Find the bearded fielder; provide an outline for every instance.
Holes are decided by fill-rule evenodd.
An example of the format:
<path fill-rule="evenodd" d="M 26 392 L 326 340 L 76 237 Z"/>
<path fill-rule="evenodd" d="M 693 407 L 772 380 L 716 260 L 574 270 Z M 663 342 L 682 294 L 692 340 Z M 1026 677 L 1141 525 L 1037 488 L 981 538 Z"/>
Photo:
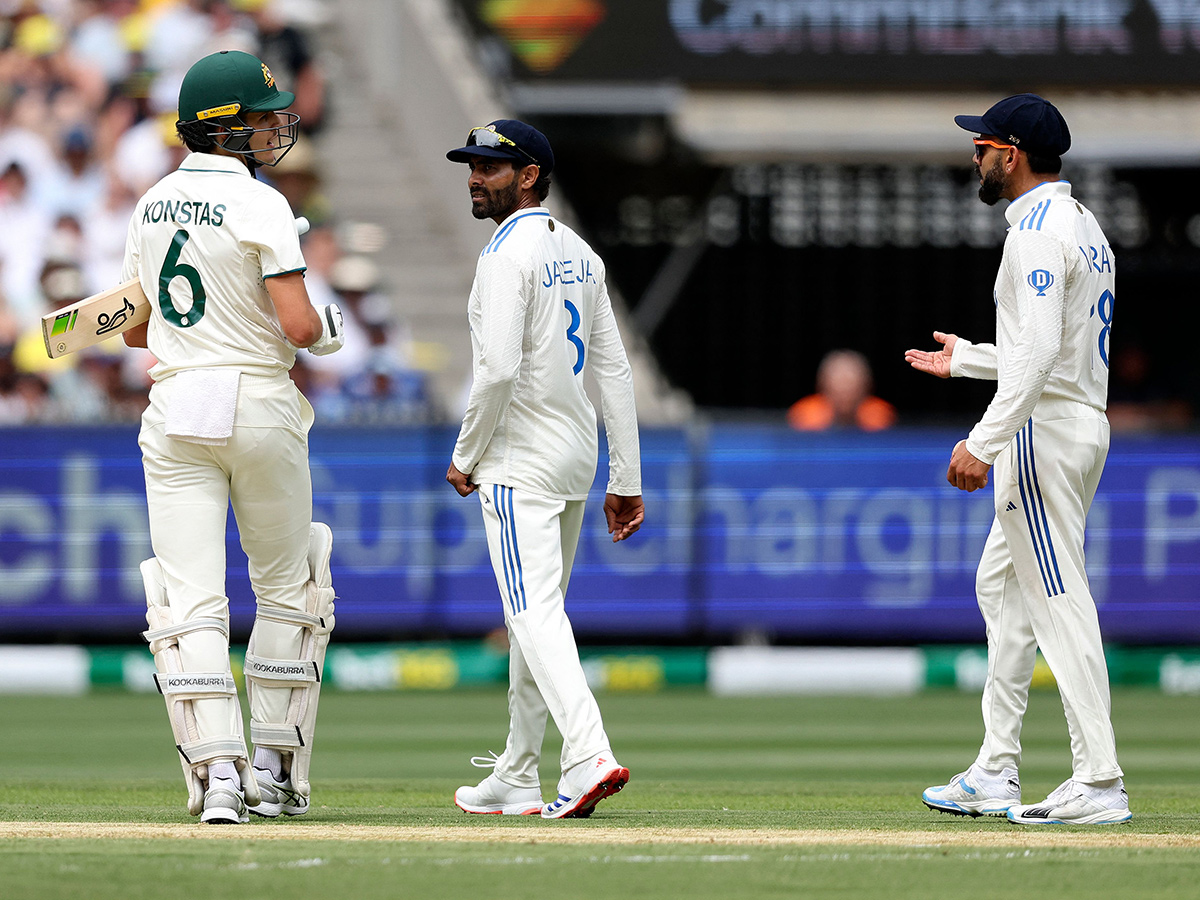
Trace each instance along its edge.
<path fill-rule="evenodd" d="M 283 111 L 295 97 L 278 89 L 268 68 L 251 54 L 224 50 L 200 60 L 187 72 L 180 91 L 178 132 L 190 151 L 177 171 L 166 176 L 139 200 L 128 230 L 123 278 L 138 278 L 153 307 L 150 321 L 124 334 L 128 345 L 149 347 L 158 362 L 150 371 L 154 382 L 140 432 L 154 557 L 141 565 L 147 595 L 149 640 L 187 785 L 189 812 L 207 823 L 248 822 L 247 805 L 262 816 L 303 815 L 309 807 L 309 765 L 325 649 L 334 623 L 330 561 L 332 537 L 328 526 L 313 522 L 307 444 L 313 410 L 288 377 L 298 347 L 323 355 L 342 345 L 341 312 L 334 306 L 313 308 L 302 280 L 305 266 L 292 213 L 282 195 L 254 178 L 257 167 L 275 165 L 295 142 L 297 116 Z M 245 662 L 254 755 L 252 768 L 242 731 L 242 712 L 230 669 L 228 600 L 224 593 L 226 509 L 232 503 L 257 602 L 257 614 Z"/>
<path fill-rule="evenodd" d="M 581 238 L 542 207 L 554 161 L 549 143 L 539 131 L 520 121 L 500 120 L 470 132 L 465 146 L 447 153 L 449 160 L 468 163 L 473 216 L 493 219 L 499 226 L 480 256 L 468 306 L 474 355 L 474 381 L 447 478 L 462 497 L 478 492 L 510 642 L 509 693 L 510 728 L 505 751 L 498 757 L 472 760 L 495 769 L 479 785 L 459 787 L 454 802 L 469 813 L 540 814 L 545 818 L 585 817 L 628 782 L 629 770 L 617 763 L 582 668 L 564 602 L 598 452 L 596 416 L 583 388 L 583 368 L 589 363 L 599 385 L 610 451 L 610 473 L 604 509 L 614 543 L 636 533 L 643 519 L 638 438 L 631 372 L 606 291 L 603 262 Z M 564 737 L 557 797 L 543 806 L 537 767 L 548 713 Z"/>
<path fill-rule="evenodd" d="M 1111 723 L 1108 677 L 1096 610 L 1084 566 L 1084 527 L 1109 447 L 1109 428 L 1106 416 L 1109 337 L 1115 290 L 1113 253 L 1093 215 L 1071 196 L 1071 184 L 1059 180 L 1061 156 L 1071 146 L 1067 124 L 1054 106 L 1036 95 L 1022 94 L 998 102 L 982 116 L 957 116 L 956 125 L 977 133 L 974 162 L 981 176 L 980 199 L 990 205 L 1007 198 L 1008 233 L 996 286 L 997 344 L 975 344 L 951 334 L 933 333 L 943 348 L 932 352 L 909 350 L 905 359 L 916 369 L 936 375 L 996 379 L 997 391 L 982 419 L 953 451 L 947 476 L 950 483 L 967 492 L 984 487 L 994 465 L 995 518 L 977 573 L 976 592 L 988 639 L 988 671 L 983 694 L 984 743 L 973 765 L 946 784 L 928 788 L 921 799 L 930 808 L 955 814 L 1004 816 L 1020 824 L 1113 824 L 1131 820 Z M 1039 647 L 1058 684 L 1068 724 L 1073 758 L 1073 775 L 1039 804 L 1020 805 L 1020 731 Z"/>

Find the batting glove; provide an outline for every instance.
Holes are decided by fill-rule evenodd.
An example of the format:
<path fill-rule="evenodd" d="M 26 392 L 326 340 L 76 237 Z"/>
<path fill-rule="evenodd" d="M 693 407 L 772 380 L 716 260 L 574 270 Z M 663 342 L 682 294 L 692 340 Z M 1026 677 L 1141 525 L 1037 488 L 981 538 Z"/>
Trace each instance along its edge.
<path fill-rule="evenodd" d="M 344 346 L 344 335 L 343 316 L 337 304 L 329 304 L 318 309 L 318 314 L 322 323 L 322 334 L 314 343 L 307 348 L 310 353 L 316 356 L 324 356 L 335 352 Z"/>

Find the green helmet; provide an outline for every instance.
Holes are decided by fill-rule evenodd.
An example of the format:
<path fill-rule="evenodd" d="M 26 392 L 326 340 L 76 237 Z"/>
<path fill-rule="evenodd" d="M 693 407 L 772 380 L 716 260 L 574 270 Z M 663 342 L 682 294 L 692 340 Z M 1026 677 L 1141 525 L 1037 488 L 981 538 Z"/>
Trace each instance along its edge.
<path fill-rule="evenodd" d="M 250 129 L 242 117 L 243 112 L 282 111 L 295 101 L 294 93 L 279 90 L 267 65 L 253 55 L 238 50 L 223 50 L 205 57 L 193 64 L 185 76 L 180 91 L 177 129 L 191 145 L 208 149 L 219 146 L 226 150 L 243 156 L 254 165 L 276 165 L 295 142 L 299 115 L 283 112 L 284 124 L 273 129 Z M 250 136 L 259 131 L 276 131 L 277 137 L 273 162 L 261 163 L 249 147 Z"/>
<path fill-rule="evenodd" d="M 275 80 L 266 64 L 253 55 L 238 50 L 225 50 L 206 56 L 194 64 L 185 75 L 179 94 L 179 120 L 185 122 L 203 120 L 237 114 L 244 111 L 283 110 L 295 101 L 294 93 L 278 90 Z"/>

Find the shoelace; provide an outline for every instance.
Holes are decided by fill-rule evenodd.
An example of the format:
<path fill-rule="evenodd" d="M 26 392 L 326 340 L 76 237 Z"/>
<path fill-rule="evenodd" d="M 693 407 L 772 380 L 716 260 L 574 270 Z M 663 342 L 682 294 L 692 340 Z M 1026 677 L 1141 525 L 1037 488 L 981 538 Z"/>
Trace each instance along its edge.
<path fill-rule="evenodd" d="M 498 755 L 491 751 L 487 751 L 491 756 L 482 757 L 478 756 L 470 758 L 471 764 L 476 767 L 481 768 L 494 768 L 498 761 Z"/>
<path fill-rule="evenodd" d="M 1083 793 L 1077 787 L 1074 781 L 1069 779 L 1062 784 L 1047 796 L 1046 802 L 1062 802 L 1071 799 L 1074 795 Z"/>

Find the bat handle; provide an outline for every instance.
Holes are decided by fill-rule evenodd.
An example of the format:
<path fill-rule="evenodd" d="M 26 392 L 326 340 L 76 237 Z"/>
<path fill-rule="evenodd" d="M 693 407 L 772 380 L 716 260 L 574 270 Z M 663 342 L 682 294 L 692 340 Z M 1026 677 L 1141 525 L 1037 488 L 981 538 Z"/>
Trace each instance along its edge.
<path fill-rule="evenodd" d="M 310 222 L 305 216 L 300 216 L 295 219 L 296 232 L 300 236 L 306 234 L 310 229 Z"/>

